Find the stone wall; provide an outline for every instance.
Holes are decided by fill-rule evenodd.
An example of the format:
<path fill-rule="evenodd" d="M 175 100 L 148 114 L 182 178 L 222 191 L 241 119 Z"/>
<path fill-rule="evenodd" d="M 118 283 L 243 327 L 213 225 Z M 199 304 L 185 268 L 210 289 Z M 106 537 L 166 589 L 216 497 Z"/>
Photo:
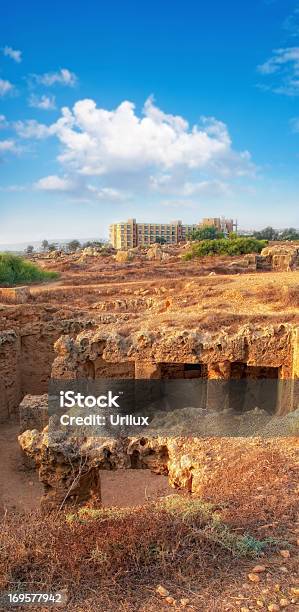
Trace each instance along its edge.
<path fill-rule="evenodd" d="M 59 339 L 55 346 L 57 356 L 53 364 L 52 374 L 53 378 L 76 379 L 89 374 L 93 378 L 134 377 L 133 368 L 137 379 L 186 378 L 208 378 L 208 401 L 213 405 L 220 399 L 215 397 L 215 384 L 209 385 L 209 380 L 226 380 L 236 377 L 236 364 L 243 368 L 245 377 L 251 379 L 274 378 L 280 381 L 292 380 L 297 370 L 297 355 L 294 348 L 298 342 L 298 330 L 289 324 L 263 327 L 243 326 L 236 332 L 222 332 L 209 333 L 198 330 L 178 331 L 161 330 L 157 332 L 140 332 L 124 337 L 114 332 L 110 334 L 99 331 L 81 332 L 76 338 L 64 337 Z M 291 398 L 293 385 L 282 384 L 279 393 L 277 411 L 283 414 L 293 409 L 295 403 Z"/>
<path fill-rule="evenodd" d="M 143 362 L 159 364 L 163 363 L 176 364 L 205 364 L 211 366 L 220 362 L 243 362 L 251 366 L 283 368 L 282 377 L 286 378 L 291 375 L 293 359 L 292 351 L 295 328 L 290 324 L 280 324 L 278 325 L 259 326 L 247 325 L 242 326 L 236 331 L 222 330 L 214 332 L 203 331 L 199 329 L 185 330 L 171 330 L 161 328 L 158 332 L 140 331 L 124 337 L 117 332 L 89 331 L 80 333 L 76 338 L 65 337 L 60 339 L 55 346 L 57 356 L 53 365 L 55 375 L 71 374 L 76 372 L 80 366 L 89 360 L 95 363 L 100 356 L 106 363 Z"/>
<path fill-rule="evenodd" d="M 54 344 L 62 334 L 76 334 L 80 331 L 93 325 L 93 321 L 83 320 L 69 320 L 65 319 L 25 325 L 14 330 L 0 331 L 0 422 L 6 421 L 9 416 L 15 413 L 24 395 L 46 393 L 48 389 L 48 382 L 51 375 L 52 364 L 55 357 Z"/>
<path fill-rule="evenodd" d="M 20 338 L 13 329 L 8 331 L 0 333 L 0 423 L 6 421 L 11 413 L 13 412 L 18 405 L 22 397 L 21 384 L 21 342 Z"/>

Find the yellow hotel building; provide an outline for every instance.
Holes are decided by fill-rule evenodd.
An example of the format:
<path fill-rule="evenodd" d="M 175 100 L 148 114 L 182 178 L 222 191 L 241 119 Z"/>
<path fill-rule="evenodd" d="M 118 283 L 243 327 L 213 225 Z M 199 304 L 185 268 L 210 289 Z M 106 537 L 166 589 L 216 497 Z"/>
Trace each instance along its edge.
<path fill-rule="evenodd" d="M 190 238 L 192 231 L 207 225 L 212 225 L 226 234 L 233 231 L 236 225 L 232 219 L 216 218 L 205 218 L 201 223 L 195 224 L 183 224 L 181 220 L 177 220 L 166 224 L 148 223 L 137 223 L 136 219 L 132 218 L 124 222 L 115 223 L 110 225 L 109 232 L 109 240 L 113 247 L 121 250 L 125 250 L 139 246 L 147 246 L 159 242 L 166 244 L 175 244 L 186 241 Z"/>
<path fill-rule="evenodd" d="M 186 225 L 179 220 L 164 224 L 148 223 L 137 223 L 135 219 L 130 219 L 125 222 L 115 223 L 110 225 L 109 238 L 110 242 L 114 248 L 126 250 L 140 245 L 145 246 L 159 242 L 166 244 L 175 244 L 188 239 L 194 229 L 198 228 L 198 224 Z"/>

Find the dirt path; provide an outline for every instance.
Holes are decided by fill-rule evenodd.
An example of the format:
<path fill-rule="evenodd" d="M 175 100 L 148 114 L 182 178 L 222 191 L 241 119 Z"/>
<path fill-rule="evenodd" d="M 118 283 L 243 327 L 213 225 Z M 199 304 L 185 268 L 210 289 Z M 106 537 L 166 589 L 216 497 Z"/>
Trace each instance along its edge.
<path fill-rule="evenodd" d="M 62 289 L 80 289 L 84 288 L 88 289 L 99 288 L 124 285 L 138 285 L 153 284 L 155 279 L 152 278 L 136 280 L 110 281 L 99 281 L 94 283 L 82 284 L 75 283 L 74 285 L 68 283 L 64 283 L 63 277 L 61 280 L 53 282 L 31 285 L 30 286 L 30 294 L 39 293 L 43 291 L 48 291 L 53 288 L 55 289 L 58 287 Z M 165 282 L 169 281 L 173 282 L 182 280 L 181 276 L 175 276 L 170 278 L 165 278 Z M 194 280 L 198 280 L 198 275 L 188 276 L 188 282 Z M 227 275 L 224 277 L 227 278 Z"/>
<path fill-rule="evenodd" d="M 0 473 L 0 513 L 6 510 L 10 511 L 27 512 L 32 510 L 38 507 L 40 498 L 42 494 L 42 485 L 39 483 L 37 474 L 34 470 L 30 471 L 24 468 L 21 452 L 18 445 L 17 438 L 19 429 L 18 424 L 6 424 L 0 426 L 0 464 L 1 468 Z"/>

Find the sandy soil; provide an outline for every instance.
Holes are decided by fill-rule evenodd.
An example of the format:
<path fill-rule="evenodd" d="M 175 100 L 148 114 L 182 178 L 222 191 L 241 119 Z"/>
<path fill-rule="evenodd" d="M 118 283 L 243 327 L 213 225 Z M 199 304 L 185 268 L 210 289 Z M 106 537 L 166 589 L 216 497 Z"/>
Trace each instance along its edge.
<path fill-rule="evenodd" d="M 131 507 L 141 505 L 145 502 L 155 500 L 161 497 L 175 493 L 174 489 L 169 486 L 167 476 L 160 475 L 152 473 L 148 470 L 128 470 L 110 471 L 101 470 L 102 494 L 102 502 L 104 507 L 109 507 L 113 506 L 122 507 Z"/>
<path fill-rule="evenodd" d="M 8 511 L 28 512 L 38 507 L 40 498 L 42 494 L 42 485 L 39 483 L 37 474 L 35 470 L 29 470 L 25 468 L 17 440 L 18 432 L 18 424 L 9 424 L 1 425 L 0 434 L 0 464 L 2 468 L 0 471 L 0 513 Z"/>

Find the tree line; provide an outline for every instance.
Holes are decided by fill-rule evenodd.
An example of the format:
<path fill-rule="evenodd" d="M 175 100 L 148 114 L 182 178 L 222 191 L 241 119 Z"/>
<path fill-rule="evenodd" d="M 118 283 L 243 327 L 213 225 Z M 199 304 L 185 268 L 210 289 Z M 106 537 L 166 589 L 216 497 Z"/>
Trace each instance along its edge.
<path fill-rule="evenodd" d="M 259 231 L 254 231 L 250 237 L 252 237 L 258 240 L 278 241 L 282 241 L 299 240 L 299 231 L 294 228 L 288 228 L 281 230 L 276 230 L 270 226 L 269 226 Z M 200 241 L 205 240 L 214 240 L 221 239 L 225 237 L 223 232 L 219 231 L 216 227 L 212 226 L 205 226 L 197 229 L 192 232 L 191 239 L 192 240 Z M 227 235 L 228 239 L 233 239 L 237 237 L 236 233 L 233 232 Z"/>
<path fill-rule="evenodd" d="M 64 250 L 67 252 L 73 252 L 78 250 L 82 248 L 82 249 L 90 247 L 102 247 L 103 243 L 99 241 L 88 241 L 81 244 L 79 240 L 74 239 L 67 243 L 65 247 L 60 246 L 56 243 L 50 243 L 48 240 L 44 239 L 41 244 L 43 252 L 52 252 L 58 250 Z M 28 245 L 25 251 L 28 255 L 32 254 L 34 251 L 34 245 Z"/>
<path fill-rule="evenodd" d="M 253 236 L 258 239 L 264 239 L 272 241 L 280 241 L 299 240 L 299 231 L 294 228 L 287 228 L 280 231 L 276 230 L 270 226 L 269 226 L 261 230 L 253 232 Z"/>

